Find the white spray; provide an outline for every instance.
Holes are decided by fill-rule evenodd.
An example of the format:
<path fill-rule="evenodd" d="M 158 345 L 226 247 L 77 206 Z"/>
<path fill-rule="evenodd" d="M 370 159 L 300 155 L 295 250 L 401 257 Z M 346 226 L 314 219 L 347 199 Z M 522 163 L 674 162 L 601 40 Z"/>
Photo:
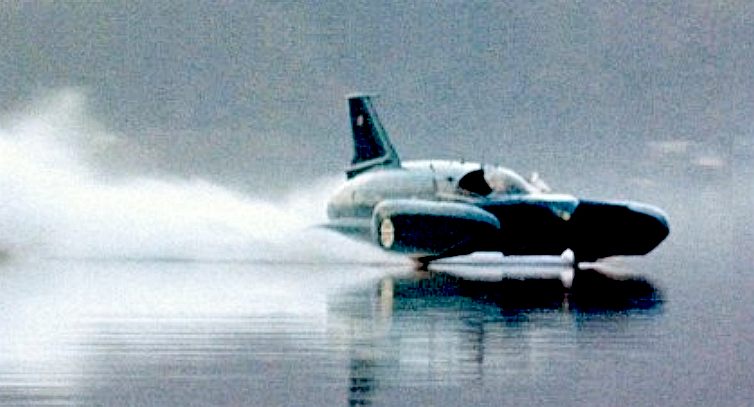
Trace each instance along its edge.
<path fill-rule="evenodd" d="M 67 90 L 22 114 L 0 121 L 0 254 L 64 258 L 227 260 L 274 260 L 296 256 L 302 261 L 343 260 L 385 259 L 381 253 L 323 231 L 313 231 L 308 227 L 323 221 L 325 196 L 341 181 L 334 179 L 321 180 L 274 203 L 251 198 L 203 180 L 170 181 L 148 178 L 130 178 L 114 180 L 103 176 L 87 164 L 82 146 L 95 146 L 113 135 L 102 132 L 100 126 L 86 116 L 84 99 L 80 92 Z"/>

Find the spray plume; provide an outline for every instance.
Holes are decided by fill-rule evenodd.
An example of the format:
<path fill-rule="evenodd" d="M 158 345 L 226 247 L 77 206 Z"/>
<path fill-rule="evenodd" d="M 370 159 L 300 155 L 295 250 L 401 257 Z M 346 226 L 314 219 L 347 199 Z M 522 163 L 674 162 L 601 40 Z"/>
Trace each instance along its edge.
<path fill-rule="evenodd" d="M 151 178 L 106 178 L 87 163 L 85 151 L 114 137 L 101 129 L 100 125 L 88 117 L 82 92 L 66 89 L 22 112 L 0 120 L 0 253 L 12 256 L 18 255 L 63 258 L 219 260 L 273 260 L 298 256 L 302 261 L 343 260 L 341 253 L 358 252 L 356 259 L 379 259 L 381 254 L 324 231 L 315 231 L 308 227 L 324 220 L 324 195 L 341 181 L 333 179 L 320 180 L 273 203 L 255 199 L 203 180 L 163 180 Z M 333 247 L 340 247 L 339 253 L 334 253 Z M 342 250 L 343 245 L 351 245 L 348 250 Z"/>

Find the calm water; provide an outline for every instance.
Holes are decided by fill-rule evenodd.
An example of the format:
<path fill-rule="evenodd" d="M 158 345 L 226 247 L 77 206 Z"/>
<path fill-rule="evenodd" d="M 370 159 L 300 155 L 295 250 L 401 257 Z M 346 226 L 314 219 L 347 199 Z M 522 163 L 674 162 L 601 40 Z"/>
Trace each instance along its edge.
<path fill-rule="evenodd" d="M 429 272 L 416 272 L 403 262 L 303 264 L 282 261 L 278 264 L 237 263 L 44 261 L 8 262 L 0 265 L 0 351 L 0 402 L 4 405 L 412 405 L 585 405 L 750 405 L 752 401 L 752 333 L 751 282 L 743 264 L 707 270 L 703 257 L 692 263 L 670 242 L 662 253 L 645 258 L 605 266 L 609 272 L 586 270 L 576 276 L 558 264 L 498 263 L 482 261 L 438 264 Z"/>

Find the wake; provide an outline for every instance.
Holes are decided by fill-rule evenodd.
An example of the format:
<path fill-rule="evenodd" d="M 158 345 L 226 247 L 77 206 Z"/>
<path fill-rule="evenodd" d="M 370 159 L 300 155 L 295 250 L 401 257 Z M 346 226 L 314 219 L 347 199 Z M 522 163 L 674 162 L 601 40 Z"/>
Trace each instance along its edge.
<path fill-rule="evenodd" d="M 157 259 L 223 261 L 277 261 L 291 257 L 305 262 L 328 261 L 380 261 L 385 256 L 376 250 L 313 227 L 324 221 L 326 195 L 341 182 L 339 177 L 321 179 L 292 191 L 274 202 L 257 199 L 201 179 L 173 180 L 142 177 L 113 177 L 102 174 L 87 159 L 86 149 L 115 138 L 87 114 L 82 93 L 66 89 L 22 112 L 0 119 L 0 256 L 21 257 L 87 259 Z"/>

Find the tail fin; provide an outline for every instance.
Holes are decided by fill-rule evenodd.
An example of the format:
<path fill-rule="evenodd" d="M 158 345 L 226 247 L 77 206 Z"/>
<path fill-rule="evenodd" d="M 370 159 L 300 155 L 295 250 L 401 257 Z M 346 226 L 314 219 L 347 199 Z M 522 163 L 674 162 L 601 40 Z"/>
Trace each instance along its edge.
<path fill-rule="evenodd" d="M 354 156 L 350 166 L 346 171 L 347 177 L 351 178 L 361 173 L 377 167 L 400 168 L 400 159 L 390 141 L 386 132 L 382 126 L 372 105 L 370 95 L 353 95 L 348 97 L 351 124 L 354 142 Z"/>

